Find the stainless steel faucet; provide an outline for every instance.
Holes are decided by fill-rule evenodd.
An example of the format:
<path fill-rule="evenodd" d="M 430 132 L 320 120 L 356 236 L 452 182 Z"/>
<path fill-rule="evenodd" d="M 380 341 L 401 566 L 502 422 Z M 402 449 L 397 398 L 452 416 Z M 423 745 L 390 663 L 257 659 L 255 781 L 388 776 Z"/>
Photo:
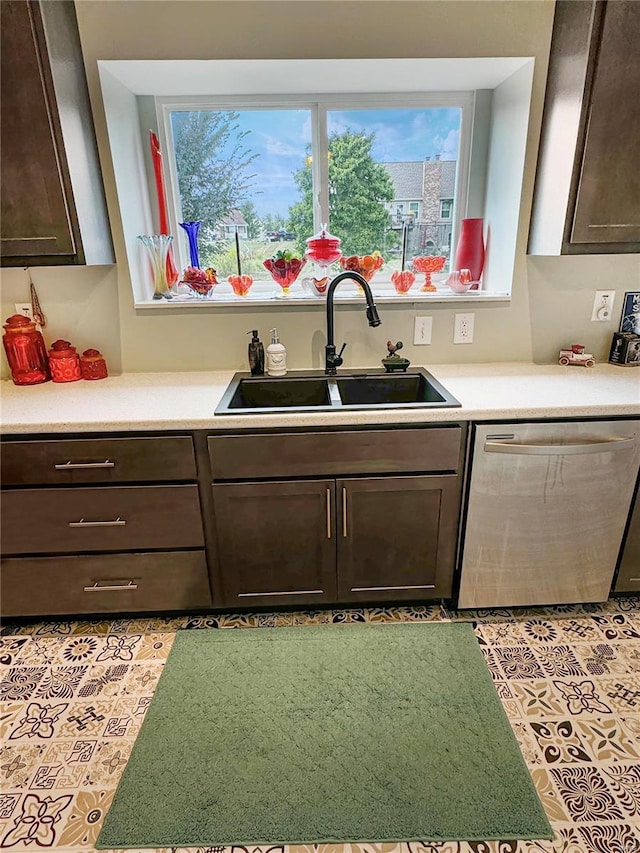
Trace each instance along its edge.
<path fill-rule="evenodd" d="M 342 346 L 340 352 L 336 354 L 336 349 L 334 337 L 334 292 L 338 284 L 347 279 L 351 279 L 357 283 L 363 288 L 367 304 L 366 313 L 370 327 L 378 327 L 381 323 L 369 284 L 361 274 L 351 271 L 346 271 L 336 275 L 329 285 L 327 293 L 327 344 L 325 348 L 325 375 L 337 375 L 337 368 L 343 364 L 342 354 L 346 346 L 346 342 Z"/>

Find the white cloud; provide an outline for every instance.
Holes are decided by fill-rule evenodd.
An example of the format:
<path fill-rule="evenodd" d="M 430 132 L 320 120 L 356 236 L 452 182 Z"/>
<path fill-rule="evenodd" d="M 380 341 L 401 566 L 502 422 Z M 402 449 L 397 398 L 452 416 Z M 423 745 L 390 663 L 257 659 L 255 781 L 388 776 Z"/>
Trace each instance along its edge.
<path fill-rule="evenodd" d="M 436 153 L 440 154 L 442 160 L 455 160 L 458 158 L 459 138 L 459 130 L 453 129 L 449 131 L 446 137 L 436 136 L 433 141 L 436 148 Z"/>
<path fill-rule="evenodd" d="M 301 157 L 302 153 L 299 146 L 294 146 L 289 144 L 282 139 L 270 136 L 266 136 L 265 149 L 268 154 L 276 156 L 296 156 Z"/>

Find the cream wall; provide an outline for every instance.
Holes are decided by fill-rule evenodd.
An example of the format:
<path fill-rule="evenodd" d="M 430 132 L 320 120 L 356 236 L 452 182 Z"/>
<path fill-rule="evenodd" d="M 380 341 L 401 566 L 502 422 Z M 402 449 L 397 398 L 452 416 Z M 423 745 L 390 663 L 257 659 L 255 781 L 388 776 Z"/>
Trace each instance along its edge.
<path fill-rule="evenodd" d="M 337 2 L 252 0 L 228 2 L 177 0 L 75 0 L 118 263 L 115 269 L 96 272 L 79 269 L 35 271 L 41 300 L 59 324 L 50 323 L 51 335 L 66 336 L 89 329 L 93 344 L 110 353 L 114 370 L 187 370 L 246 367 L 246 330 L 257 327 L 265 339 L 269 328 L 276 325 L 288 350 L 290 367 L 320 367 L 326 319 L 321 308 L 255 309 L 147 312 L 134 310 L 125 257 L 123 228 L 118 207 L 96 62 L 100 59 L 384 58 L 405 57 L 533 56 L 536 60 L 511 304 L 507 306 L 476 306 L 475 343 L 456 347 L 452 343 L 454 309 L 445 305 L 418 309 L 381 305 L 382 328 L 370 330 L 360 309 L 341 307 L 336 316 L 336 338 L 348 341 L 345 366 L 377 364 L 388 338 L 405 340 L 405 354 L 416 363 L 517 360 L 553 361 L 560 346 L 579 340 L 602 359 L 618 320 L 622 292 L 640 288 L 640 256 L 527 258 L 526 246 L 554 7 L 552 0 L 445 0 L 414 0 L 341 0 Z M 614 289 L 620 292 L 611 323 L 589 323 L 594 289 Z M 3 317 L 13 312 L 12 302 L 29 300 L 22 271 L 4 271 L 10 298 L 2 297 Z M 431 314 L 434 319 L 432 346 L 415 348 L 411 343 L 414 315 Z M 64 280 L 64 312 L 58 312 L 59 293 Z M 100 312 L 94 312 L 98 293 Z"/>

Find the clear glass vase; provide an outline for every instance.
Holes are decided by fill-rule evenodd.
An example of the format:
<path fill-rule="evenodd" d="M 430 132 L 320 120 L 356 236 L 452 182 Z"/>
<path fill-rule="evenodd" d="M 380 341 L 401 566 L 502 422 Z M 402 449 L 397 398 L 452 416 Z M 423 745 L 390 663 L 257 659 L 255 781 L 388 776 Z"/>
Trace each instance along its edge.
<path fill-rule="evenodd" d="M 145 247 L 150 266 L 152 282 L 154 290 L 153 299 L 158 300 L 163 298 L 171 300 L 170 285 L 167 278 L 167 256 L 173 240 L 173 235 L 141 235 L 136 239 Z"/>

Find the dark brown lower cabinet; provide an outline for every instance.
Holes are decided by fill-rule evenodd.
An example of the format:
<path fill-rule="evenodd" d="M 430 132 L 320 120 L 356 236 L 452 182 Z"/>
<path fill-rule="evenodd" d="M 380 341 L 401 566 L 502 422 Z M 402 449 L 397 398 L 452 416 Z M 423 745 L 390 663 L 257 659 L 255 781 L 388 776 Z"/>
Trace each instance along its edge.
<path fill-rule="evenodd" d="M 430 476 L 426 475 L 227 484 L 213 484 L 218 552 L 218 568 L 223 606 L 246 606 L 262 604 L 304 604 L 388 600 L 414 600 L 448 597 L 451 593 L 458 512 L 457 475 Z"/>
<path fill-rule="evenodd" d="M 205 610 L 213 605 L 193 436 L 152 434 L 61 437 L 18 436 L 1 441 L 0 616 L 15 618 L 109 613 Z"/>
<path fill-rule="evenodd" d="M 279 603 L 318 603 L 336 601 L 335 529 L 334 516 L 335 484 L 333 480 L 229 484 L 213 485 L 220 582 L 223 606 L 246 606 Z"/>
<path fill-rule="evenodd" d="M 340 601 L 413 600 L 448 597 L 451 593 L 457 519 L 457 475 L 346 479 L 337 481 L 340 525 L 337 540 L 338 593 Z"/>
<path fill-rule="evenodd" d="M 271 432 L 114 435 L 18 436 L 2 439 L 2 512 L 0 516 L 0 616 L 21 618 L 86 614 L 299 606 L 311 608 L 362 602 L 418 601 L 451 597 L 459 508 L 464 429 L 458 424 L 432 426 Z"/>

